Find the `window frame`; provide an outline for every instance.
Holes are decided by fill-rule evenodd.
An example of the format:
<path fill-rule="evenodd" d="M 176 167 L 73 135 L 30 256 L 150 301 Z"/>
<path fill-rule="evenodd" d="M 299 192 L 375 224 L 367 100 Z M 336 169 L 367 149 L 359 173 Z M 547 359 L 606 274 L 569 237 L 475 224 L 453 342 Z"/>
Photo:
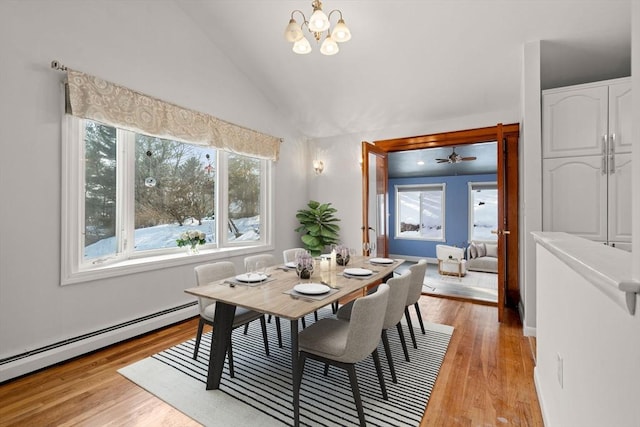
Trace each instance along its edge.
<path fill-rule="evenodd" d="M 216 148 L 217 162 L 216 174 L 217 184 L 215 205 L 216 219 L 216 242 L 203 245 L 198 255 L 188 255 L 183 248 L 162 248 L 146 251 L 135 251 L 124 246 L 129 244 L 122 238 L 118 238 L 118 253 L 112 258 L 87 261 L 83 260 L 84 203 L 85 168 L 84 119 L 64 114 L 62 128 L 61 223 L 61 285 L 68 285 L 164 268 L 205 262 L 237 255 L 243 255 L 273 249 L 272 234 L 274 217 L 273 212 L 273 161 L 261 159 L 260 190 L 260 240 L 235 242 L 228 240 L 227 232 L 228 212 L 228 183 L 227 152 Z M 127 143 L 119 145 L 116 156 L 117 167 L 116 190 L 118 199 L 122 204 L 116 219 L 116 233 L 119 237 L 134 238 L 135 194 L 134 185 L 124 185 L 135 178 L 135 162 L 131 160 L 135 149 L 134 144 Z M 115 127 L 118 138 L 135 140 L 135 133 Z M 126 213 L 120 217 L 121 211 Z"/>
<path fill-rule="evenodd" d="M 395 232 L 394 239 L 403 240 L 432 241 L 430 242 L 444 242 L 446 234 L 446 183 L 440 183 L 410 184 L 400 184 L 394 186 L 395 196 Z M 400 193 L 411 191 L 433 191 L 435 188 L 441 192 L 441 209 L 442 225 L 441 230 L 442 234 L 441 238 L 420 237 L 412 236 L 405 236 L 401 235 L 400 208 Z M 420 207 L 420 216 L 422 210 Z"/>
<path fill-rule="evenodd" d="M 467 183 L 468 187 L 468 210 L 467 214 L 468 218 L 468 242 L 495 243 L 497 242 L 497 234 L 495 240 L 489 240 L 475 239 L 473 238 L 474 232 L 475 227 L 474 226 L 475 213 L 474 212 L 474 199 L 473 192 L 479 187 L 484 187 L 484 189 L 495 189 L 497 192 L 498 188 L 497 181 L 470 181 Z M 496 211 L 496 221 L 498 221 L 497 215 Z"/>

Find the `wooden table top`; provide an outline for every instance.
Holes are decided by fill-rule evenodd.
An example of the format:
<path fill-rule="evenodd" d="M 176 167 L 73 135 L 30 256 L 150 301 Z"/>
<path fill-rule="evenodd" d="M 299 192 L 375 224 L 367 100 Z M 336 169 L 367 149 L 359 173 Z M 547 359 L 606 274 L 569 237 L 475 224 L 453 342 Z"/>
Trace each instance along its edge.
<path fill-rule="evenodd" d="M 370 285 L 378 284 L 405 260 L 397 258 L 393 264 L 385 265 L 371 264 L 368 257 L 354 256 L 345 268 L 364 268 L 374 271 L 374 275 L 364 278 L 349 278 L 341 275 L 345 267 L 337 266 L 335 270 L 322 272 L 316 269 L 310 280 L 300 280 L 294 269 L 286 271 L 277 266 L 271 267 L 266 271 L 270 276 L 268 281 L 257 285 L 248 286 L 239 284 L 232 286 L 224 280 L 217 281 L 207 285 L 185 289 L 186 293 L 199 297 L 203 297 L 291 320 L 298 319 L 316 310 L 355 292 L 363 289 Z M 292 289 L 295 285 L 307 282 L 318 283 L 322 282 L 331 287 L 339 290 L 323 299 L 315 300 L 283 293 Z"/>

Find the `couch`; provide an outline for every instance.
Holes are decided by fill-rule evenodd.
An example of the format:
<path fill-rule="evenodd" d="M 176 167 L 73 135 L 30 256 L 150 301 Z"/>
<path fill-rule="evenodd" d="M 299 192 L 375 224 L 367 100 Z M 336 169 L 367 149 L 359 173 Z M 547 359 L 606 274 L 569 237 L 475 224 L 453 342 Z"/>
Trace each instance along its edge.
<path fill-rule="evenodd" d="M 471 242 L 467 248 L 467 270 L 494 273 L 498 273 L 498 261 L 497 254 L 498 256 L 497 243 L 475 242 Z"/>

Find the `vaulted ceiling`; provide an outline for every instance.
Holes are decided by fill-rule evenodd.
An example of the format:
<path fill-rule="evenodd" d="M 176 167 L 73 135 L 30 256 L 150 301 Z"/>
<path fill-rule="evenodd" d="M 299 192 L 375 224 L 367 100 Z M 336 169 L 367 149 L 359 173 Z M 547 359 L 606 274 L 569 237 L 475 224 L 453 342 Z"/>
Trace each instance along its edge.
<path fill-rule="evenodd" d="M 339 54 L 329 57 L 320 54 L 318 46 L 308 55 L 295 55 L 282 35 L 293 10 L 300 9 L 309 17 L 312 0 L 174 0 L 219 48 L 302 134 L 310 138 L 320 138 L 379 130 L 399 124 L 432 123 L 489 112 L 520 111 L 523 55 L 523 47 L 526 42 L 541 40 L 541 81 L 544 88 L 630 75 L 630 0 L 324 0 L 324 11 L 340 9 L 354 37 L 341 46 Z"/>

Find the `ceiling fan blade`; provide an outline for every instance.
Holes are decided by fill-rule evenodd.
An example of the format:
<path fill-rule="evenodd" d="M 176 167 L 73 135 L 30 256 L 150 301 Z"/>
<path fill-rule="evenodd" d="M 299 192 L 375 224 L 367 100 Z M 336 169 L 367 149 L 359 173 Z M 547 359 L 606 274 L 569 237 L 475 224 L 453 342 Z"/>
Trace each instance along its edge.
<path fill-rule="evenodd" d="M 470 161 L 475 160 L 478 158 L 474 157 L 463 157 L 459 160 L 466 161 Z"/>
<path fill-rule="evenodd" d="M 448 159 L 442 159 L 436 158 L 438 159 L 434 159 L 438 162 L 436 163 L 443 163 L 451 161 Z"/>

